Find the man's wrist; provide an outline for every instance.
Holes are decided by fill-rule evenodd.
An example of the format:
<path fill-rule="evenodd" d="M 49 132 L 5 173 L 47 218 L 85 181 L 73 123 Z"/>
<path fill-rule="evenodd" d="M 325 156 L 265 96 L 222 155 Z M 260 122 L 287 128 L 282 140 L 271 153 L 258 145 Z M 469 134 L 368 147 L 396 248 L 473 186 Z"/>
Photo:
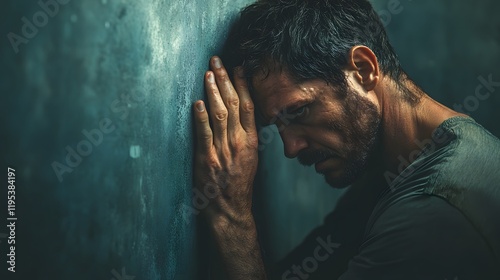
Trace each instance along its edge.
<path fill-rule="evenodd" d="M 232 232 L 237 231 L 254 231 L 256 227 L 255 226 L 255 222 L 252 213 L 241 215 L 234 215 L 224 214 L 214 215 L 209 219 L 209 223 L 211 226 L 215 234 L 220 234 L 228 231 Z"/>

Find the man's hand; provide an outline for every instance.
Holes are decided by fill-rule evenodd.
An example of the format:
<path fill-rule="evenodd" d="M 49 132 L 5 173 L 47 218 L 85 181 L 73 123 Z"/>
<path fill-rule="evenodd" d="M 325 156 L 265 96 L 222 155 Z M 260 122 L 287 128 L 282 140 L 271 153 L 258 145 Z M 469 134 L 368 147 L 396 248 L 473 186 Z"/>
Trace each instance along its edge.
<path fill-rule="evenodd" d="M 205 75 L 205 83 L 209 104 L 209 113 L 205 107 L 203 101 L 197 101 L 194 105 L 197 141 L 194 168 L 194 183 L 196 188 L 210 198 L 208 205 L 202 211 L 211 229 L 214 240 L 229 279 L 243 280 L 248 279 L 254 280 L 267 279 L 257 239 L 257 233 L 251 209 L 252 205 L 252 198 L 253 182 L 257 167 L 258 157 L 258 140 L 254 117 L 254 106 L 250 97 L 246 81 L 242 76 L 241 68 L 237 68 L 234 76 L 235 86 L 234 88 L 219 58 L 213 57 L 210 63 L 212 71 L 208 71 Z"/>
<path fill-rule="evenodd" d="M 210 63 L 212 71 L 207 71 L 205 75 L 205 84 L 209 105 L 209 112 L 205 109 L 204 102 L 200 100 L 195 103 L 195 115 L 197 142 L 194 166 L 195 187 L 210 198 L 209 204 L 203 211 L 209 220 L 219 222 L 242 223 L 251 216 L 252 194 L 253 182 L 256 171 L 258 159 L 257 147 L 258 141 L 254 118 L 254 107 L 248 91 L 246 80 L 242 77 L 241 68 L 236 69 L 234 77 L 235 83 L 234 88 L 221 61 L 218 57 L 213 57 Z"/>

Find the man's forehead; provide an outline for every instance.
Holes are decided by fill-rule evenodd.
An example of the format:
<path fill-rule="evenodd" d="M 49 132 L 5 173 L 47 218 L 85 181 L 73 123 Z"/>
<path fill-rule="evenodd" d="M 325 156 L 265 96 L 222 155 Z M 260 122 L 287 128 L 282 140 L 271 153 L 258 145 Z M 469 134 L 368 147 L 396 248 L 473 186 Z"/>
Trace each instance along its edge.
<path fill-rule="evenodd" d="M 292 109 L 307 100 L 313 98 L 315 87 L 310 87 L 296 83 L 285 71 L 274 71 L 264 75 L 265 74 L 255 75 L 252 79 L 252 84 L 253 86 L 252 95 L 257 111 L 258 109 L 265 121 L 269 121 L 276 117 L 276 115 L 288 109 Z"/>

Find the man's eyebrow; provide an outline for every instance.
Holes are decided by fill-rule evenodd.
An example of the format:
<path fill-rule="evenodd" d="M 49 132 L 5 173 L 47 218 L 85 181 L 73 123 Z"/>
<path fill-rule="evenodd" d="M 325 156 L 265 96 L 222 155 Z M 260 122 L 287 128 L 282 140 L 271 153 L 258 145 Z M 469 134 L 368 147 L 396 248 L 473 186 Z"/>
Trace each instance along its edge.
<path fill-rule="evenodd" d="M 280 116 L 284 116 L 286 119 L 289 114 L 298 109 L 310 103 L 310 100 L 298 100 L 284 107 L 279 110 L 275 110 L 273 114 L 267 116 L 272 116 L 270 117 L 264 116 L 264 117 L 266 121 L 267 125 L 274 125 L 277 120 L 281 120 Z"/>

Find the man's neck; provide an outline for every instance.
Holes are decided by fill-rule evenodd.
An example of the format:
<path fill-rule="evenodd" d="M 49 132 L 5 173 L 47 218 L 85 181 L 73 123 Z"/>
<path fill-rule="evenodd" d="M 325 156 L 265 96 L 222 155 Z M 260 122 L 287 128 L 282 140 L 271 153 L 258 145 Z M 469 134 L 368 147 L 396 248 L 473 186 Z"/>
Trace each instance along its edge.
<path fill-rule="evenodd" d="M 437 127 L 446 120 L 455 116 L 466 116 L 448 108 L 429 97 L 426 93 L 421 90 L 410 81 L 405 83 L 411 93 L 418 97 L 419 101 L 414 104 L 404 99 L 402 91 L 391 82 L 381 83 L 378 89 L 377 94 L 381 108 L 383 132 L 381 136 L 381 143 L 383 151 L 383 160 L 388 171 L 398 174 L 402 166 L 415 160 L 415 155 L 419 153 L 423 148 L 420 143 L 424 143 L 432 139 L 432 134 Z"/>

